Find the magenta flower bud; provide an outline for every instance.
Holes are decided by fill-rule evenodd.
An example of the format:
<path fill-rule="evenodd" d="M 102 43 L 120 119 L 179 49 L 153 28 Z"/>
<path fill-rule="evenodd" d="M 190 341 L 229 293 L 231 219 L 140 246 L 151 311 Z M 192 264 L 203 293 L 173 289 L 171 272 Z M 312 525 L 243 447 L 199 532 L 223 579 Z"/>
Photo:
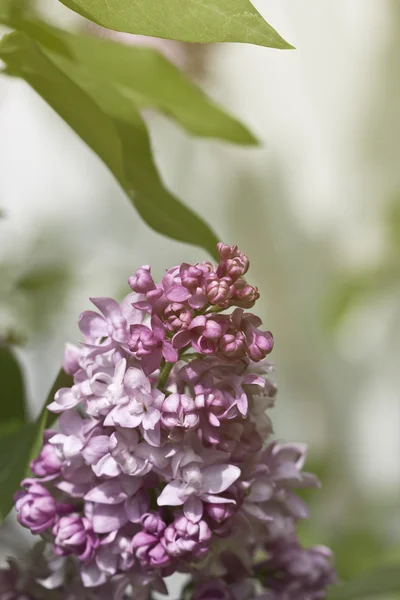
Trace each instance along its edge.
<path fill-rule="evenodd" d="M 228 333 L 222 336 L 219 347 L 221 354 L 227 357 L 232 358 L 243 358 L 246 354 L 246 340 L 245 335 L 240 331 L 233 333 Z"/>
<path fill-rule="evenodd" d="M 220 504 L 206 503 L 206 514 L 213 520 L 220 524 L 231 518 L 237 511 L 238 509 L 237 505 L 232 503 Z"/>
<path fill-rule="evenodd" d="M 264 332 L 259 330 L 251 326 L 247 328 L 245 333 L 247 341 L 247 349 L 249 357 L 254 361 L 258 362 L 262 360 L 272 351 L 274 343 L 272 333 L 268 331 Z"/>
<path fill-rule="evenodd" d="M 194 399 L 185 394 L 181 394 L 173 393 L 166 397 L 163 402 L 161 412 L 161 420 L 165 427 L 172 429 L 175 427 L 180 427 L 186 429 L 192 429 L 196 428 L 199 422 L 199 417 L 197 413 Z"/>
<path fill-rule="evenodd" d="M 133 276 L 129 277 L 128 282 L 132 290 L 138 293 L 145 294 L 150 291 L 155 289 L 155 284 L 150 272 L 150 266 L 146 265 L 137 270 Z"/>
<path fill-rule="evenodd" d="M 249 267 L 249 261 L 246 255 L 239 251 L 237 245 L 230 246 L 221 243 L 216 246 L 221 258 L 220 263 L 217 269 L 217 276 L 228 276 L 234 281 L 235 281 L 246 273 Z"/>
<path fill-rule="evenodd" d="M 173 302 L 166 307 L 164 314 L 166 320 L 164 323 L 167 329 L 174 332 L 178 331 L 182 329 L 186 329 L 190 324 L 192 320 L 193 316 L 192 311 L 186 308 L 184 304 L 176 302 Z"/>
<path fill-rule="evenodd" d="M 159 514 L 155 513 L 147 513 L 142 516 L 141 521 L 142 526 L 144 531 L 150 534 L 158 537 L 162 534 L 165 529 L 166 525 Z"/>
<path fill-rule="evenodd" d="M 222 278 L 217 278 L 213 279 L 207 283 L 206 290 L 207 298 L 210 303 L 218 306 L 225 307 L 229 306 L 229 301 L 231 297 L 234 290 L 231 279 L 227 277 Z"/>
<path fill-rule="evenodd" d="M 14 496 L 15 506 L 18 514 L 17 518 L 20 524 L 29 529 L 35 534 L 41 533 L 54 525 L 56 518 L 57 511 L 56 506 L 56 502 L 47 489 L 39 483 L 31 483 L 27 490 L 17 492 Z"/>
<path fill-rule="evenodd" d="M 197 266 L 186 264 L 188 263 L 183 263 L 180 268 L 180 274 L 182 285 L 189 290 L 194 291 L 197 287 L 201 287 L 201 285 L 204 273 L 202 269 Z"/>
<path fill-rule="evenodd" d="M 53 534 L 55 537 L 55 552 L 60 556 L 72 554 L 77 555 L 82 562 L 88 562 L 94 557 L 95 551 L 99 544 L 99 537 L 93 532 L 91 524 L 87 518 L 83 517 L 76 513 L 71 514 L 60 518 L 53 528 Z"/>
<path fill-rule="evenodd" d="M 165 531 L 161 542 L 171 557 L 179 557 L 189 553 L 193 556 L 199 557 L 207 551 L 209 542 L 211 538 L 211 532 L 207 523 L 203 520 L 194 523 L 182 515 L 175 518 L 174 523 L 168 526 Z"/>
<path fill-rule="evenodd" d="M 243 280 L 238 280 L 240 281 L 236 283 L 244 283 L 240 287 L 236 284 L 236 289 L 232 296 L 231 303 L 242 308 L 252 308 L 257 300 L 259 299 L 260 295 L 257 287 L 246 284 Z"/>
<path fill-rule="evenodd" d="M 156 339 L 152 330 L 147 327 L 143 325 L 132 325 L 130 338 L 128 342 L 128 346 L 131 351 L 136 353 L 139 358 L 141 358 L 154 352 L 154 351 L 160 344 L 159 340 Z"/>
<path fill-rule="evenodd" d="M 152 535 L 143 531 L 141 531 L 134 536 L 132 540 L 131 549 L 133 553 L 143 567 L 148 569 L 149 567 L 159 568 L 167 565 L 172 561 L 166 550 L 161 544 L 158 535 Z"/>
<path fill-rule="evenodd" d="M 238 249 L 237 245 L 230 246 L 220 241 L 217 245 L 217 251 L 221 259 L 224 261 L 228 260 L 228 259 L 233 257 L 238 250 Z"/>
<path fill-rule="evenodd" d="M 38 457 L 31 462 L 30 467 L 35 476 L 49 478 L 50 477 L 55 477 L 61 472 L 62 462 L 54 445 L 47 443 L 45 443 L 42 448 Z"/>

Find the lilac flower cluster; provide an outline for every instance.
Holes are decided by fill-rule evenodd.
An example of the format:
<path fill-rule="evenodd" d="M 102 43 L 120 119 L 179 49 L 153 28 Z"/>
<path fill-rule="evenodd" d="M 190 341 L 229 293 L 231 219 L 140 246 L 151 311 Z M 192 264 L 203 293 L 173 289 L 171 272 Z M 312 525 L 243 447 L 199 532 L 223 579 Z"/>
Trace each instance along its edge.
<path fill-rule="evenodd" d="M 244 278 L 250 263 L 237 246 L 218 245 L 220 260 L 215 268 L 211 263 L 183 264 L 168 270 L 160 283 L 154 283 L 149 266 L 142 267 L 128 280 L 132 291 L 120 304 L 110 298 L 92 298 L 97 311 L 86 311 L 80 315 L 79 326 L 84 338 L 80 347 L 67 345 L 63 367 L 74 379 L 72 387 L 58 390 L 48 410 L 60 415 L 58 430 L 45 432 L 42 450 L 30 466 L 34 477 L 24 480 L 14 499 L 19 522 L 44 540 L 43 550 L 47 573 L 35 579 L 44 591 L 33 598 L 46 598 L 46 590 L 58 590 L 61 598 L 98 598 L 119 599 L 132 596 L 147 599 L 152 590 L 165 591 L 163 578 L 175 572 L 193 573 L 193 594 L 196 599 L 256 597 L 256 588 L 248 582 L 257 577 L 272 600 L 320 599 L 333 577 L 327 550 L 302 550 L 293 537 L 295 521 L 307 516 L 307 507 L 296 494 L 296 489 L 318 485 L 314 476 L 302 471 L 306 448 L 297 444 L 263 443 L 273 430 L 266 410 L 272 406 L 277 389 L 267 376 L 272 369 L 266 358 L 274 346 L 271 332 L 259 330 L 261 319 L 246 310 L 252 307 L 259 296 L 257 288 L 248 284 Z M 237 547 L 237 556 L 229 557 L 243 566 L 234 569 L 239 581 L 230 581 L 224 573 L 225 549 Z M 254 553 L 261 548 L 268 553 L 263 565 L 250 569 Z"/>

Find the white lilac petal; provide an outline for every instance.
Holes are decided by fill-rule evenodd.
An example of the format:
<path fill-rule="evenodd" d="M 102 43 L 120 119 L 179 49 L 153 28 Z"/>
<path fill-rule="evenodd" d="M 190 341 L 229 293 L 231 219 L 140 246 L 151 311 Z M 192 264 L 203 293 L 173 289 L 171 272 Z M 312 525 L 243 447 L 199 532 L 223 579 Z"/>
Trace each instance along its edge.
<path fill-rule="evenodd" d="M 85 495 L 85 500 L 97 503 L 103 504 L 107 504 L 111 505 L 118 504 L 122 502 L 127 499 L 127 493 L 123 490 L 120 482 L 116 479 L 104 482 L 93 488 Z"/>
<path fill-rule="evenodd" d="M 158 423 L 155 427 L 154 429 L 147 429 L 141 428 L 142 434 L 146 442 L 152 446 L 157 447 L 159 447 L 161 442 L 161 435 L 160 424 Z"/>
<path fill-rule="evenodd" d="M 115 477 L 120 474 L 121 470 L 118 464 L 112 456 L 108 453 L 101 458 L 96 464 L 91 467 L 95 475 L 99 477 L 106 476 L 111 477 Z"/>
<path fill-rule="evenodd" d="M 203 513 L 203 505 L 201 500 L 195 495 L 191 495 L 185 502 L 183 508 L 184 514 L 191 522 L 196 523 L 201 520 Z"/>
<path fill-rule="evenodd" d="M 210 493 L 203 493 L 198 497 L 204 502 L 215 504 L 236 504 L 235 500 L 231 498 L 227 498 Z"/>
<path fill-rule="evenodd" d="M 87 443 L 82 452 L 82 455 L 87 463 L 92 465 L 96 463 L 104 456 L 108 453 L 109 445 L 109 437 L 106 435 L 99 435 L 91 438 Z"/>
<path fill-rule="evenodd" d="M 83 564 L 80 569 L 81 576 L 84 587 L 96 587 L 105 583 L 107 579 L 106 573 L 99 568 L 95 561 L 90 562 L 92 563 L 87 564 Z"/>
<path fill-rule="evenodd" d="M 121 528 L 129 521 L 125 509 L 124 504 L 116 505 L 95 504 L 93 507 L 93 513 L 92 517 L 93 529 L 95 533 L 108 533 Z"/>
<path fill-rule="evenodd" d="M 126 372 L 124 379 L 124 384 L 126 389 L 132 391 L 137 389 L 144 392 L 151 393 L 151 383 L 142 370 L 134 367 L 130 367 Z"/>
<path fill-rule="evenodd" d="M 102 545 L 98 548 L 96 552 L 95 560 L 97 565 L 101 571 L 106 573 L 110 575 L 114 575 L 116 573 L 118 564 L 118 554 L 113 552 L 111 547 Z"/>
<path fill-rule="evenodd" d="M 156 408 L 152 406 L 148 406 L 146 411 L 143 414 L 142 425 L 145 430 L 154 429 L 158 422 L 160 421 L 161 415 L 160 411 Z"/>
<path fill-rule="evenodd" d="M 183 505 L 188 497 L 186 486 L 183 482 L 173 481 L 167 484 L 156 501 L 159 506 L 178 506 Z"/>
<path fill-rule="evenodd" d="M 217 494 L 226 490 L 240 477 L 241 471 L 237 466 L 228 464 L 221 464 L 204 468 L 202 472 L 203 476 L 203 491 L 206 493 Z"/>
<path fill-rule="evenodd" d="M 90 300 L 101 312 L 107 320 L 111 320 L 115 317 L 121 317 L 121 312 L 119 304 L 113 299 L 108 297 L 91 297 Z"/>

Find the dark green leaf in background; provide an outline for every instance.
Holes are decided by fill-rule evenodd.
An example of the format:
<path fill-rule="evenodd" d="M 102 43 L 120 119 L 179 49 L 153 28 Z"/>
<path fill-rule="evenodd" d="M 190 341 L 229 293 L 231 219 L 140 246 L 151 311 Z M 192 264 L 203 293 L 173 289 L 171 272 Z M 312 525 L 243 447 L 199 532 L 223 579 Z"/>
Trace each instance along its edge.
<path fill-rule="evenodd" d="M 86 0 L 61 0 L 65 5 L 94 22 L 110 29 L 150 36 L 193 42 L 240 42 L 282 49 L 292 48 L 262 17 L 249 0 Z"/>
<path fill-rule="evenodd" d="M 9 347 L 0 345 L 0 375 L 1 389 L 0 416 L 0 433 L 9 427 L 15 425 L 23 424 L 25 421 L 25 391 L 22 370 L 14 353 Z"/>
<path fill-rule="evenodd" d="M 6 433 L 0 437 L 0 522 L 7 516 L 13 505 L 13 495 L 19 489 L 21 481 L 30 474 L 29 463 L 38 455 L 42 442 L 42 437 L 45 426 L 49 427 L 55 421 L 55 416 L 48 412 L 46 407 L 54 398 L 55 391 L 61 387 L 67 387 L 73 384 L 72 377 L 61 370 L 55 380 L 38 417 L 35 421 Z"/>

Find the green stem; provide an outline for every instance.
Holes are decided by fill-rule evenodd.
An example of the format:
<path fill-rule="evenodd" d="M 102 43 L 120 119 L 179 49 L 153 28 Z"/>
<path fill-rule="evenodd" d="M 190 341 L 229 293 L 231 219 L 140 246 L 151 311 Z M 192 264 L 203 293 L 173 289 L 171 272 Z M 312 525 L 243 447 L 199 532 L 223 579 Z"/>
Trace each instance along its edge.
<path fill-rule="evenodd" d="M 161 370 L 160 373 L 157 385 L 157 388 L 162 391 L 165 387 L 170 373 L 174 364 L 175 363 L 169 362 L 165 362 L 165 364 Z"/>

